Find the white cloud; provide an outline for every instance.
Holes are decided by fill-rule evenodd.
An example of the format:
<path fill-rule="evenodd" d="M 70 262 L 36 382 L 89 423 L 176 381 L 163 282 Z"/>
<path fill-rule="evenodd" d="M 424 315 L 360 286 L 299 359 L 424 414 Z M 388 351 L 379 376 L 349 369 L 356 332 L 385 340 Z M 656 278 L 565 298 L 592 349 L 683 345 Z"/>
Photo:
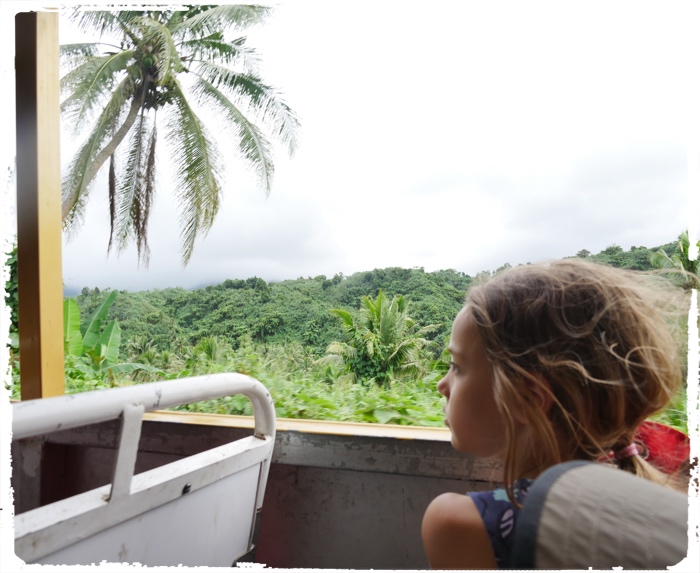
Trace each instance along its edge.
<path fill-rule="evenodd" d="M 434 5 L 381 2 L 362 4 L 283 1 L 267 25 L 248 33 L 249 41 L 261 52 L 263 78 L 281 89 L 302 120 L 301 147 L 291 161 L 279 154 L 273 193 L 267 201 L 250 176 L 227 154 L 227 180 L 221 211 L 208 237 L 198 242 L 190 266 L 181 268 L 176 210 L 168 199 L 167 161 L 163 160 L 161 185 L 150 229 L 151 267 L 138 270 L 134 250 L 105 259 L 108 233 L 105 198 L 93 197 L 84 228 L 65 248 L 64 279 L 67 285 L 133 288 L 196 285 L 230 278 L 257 275 L 269 280 L 351 272 L 389 265 L 453 268 L 471 273 L 500 266 L 574 254 L 583 247 L 594 252 L 611 244 L 651 246 L 673 240 L 687 224 L 685 148 L 692 98 L 689 70 L 694 69 L 689 5 L 628 2 L 450 2 Z"/>

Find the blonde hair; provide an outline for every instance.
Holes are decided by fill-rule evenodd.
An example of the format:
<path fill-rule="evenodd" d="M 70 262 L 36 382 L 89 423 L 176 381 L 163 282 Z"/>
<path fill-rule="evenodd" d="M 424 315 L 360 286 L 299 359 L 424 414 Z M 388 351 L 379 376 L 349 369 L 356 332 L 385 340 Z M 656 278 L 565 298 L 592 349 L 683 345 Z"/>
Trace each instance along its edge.
<path fill-rule="evenodd" d="M 505 482 L 512 500 L 512 486 L 516 479 L 537 474 L 552 465 L 572 459 L 598 460 L 633 443 L 638 426 L 650 416 L 664 409 L 683 383 L 677 345 L 664 320 L 640 275 L 576 259 L 569 259 L 538 265 L 527 265 L 503 271 L 485 283 L 469 290 L 466 309 L 474 321 L 493 369 L 494 393 L 506 425 Z M 670 479 L 637 455 L 618 462 L 622 469 L 658 482 L 666 482 Z"/>

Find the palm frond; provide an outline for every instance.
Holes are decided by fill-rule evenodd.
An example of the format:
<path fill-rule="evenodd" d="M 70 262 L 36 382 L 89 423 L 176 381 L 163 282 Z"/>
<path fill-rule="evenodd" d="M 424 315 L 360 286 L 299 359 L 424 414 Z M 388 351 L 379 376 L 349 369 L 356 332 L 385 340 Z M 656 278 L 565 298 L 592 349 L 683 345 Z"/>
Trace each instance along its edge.
<path fill-rule="evenodd" d="M 125 72 L 133 54 L 130 50 L 90 59 L 64 76 L 61 80 L 61 92 L 71 92 L 67 99 L 62 102 L 61 109 L 66 118 L 69 125 L 77 132 L 84 128 L 84 123 L 86 119 L 96 106 L 102 104 L 107 94 L 112 92 L 119 73 Z M 128 96 L 132 88 L 130 83 L 126 83 L 121 86 Z"/>
<path fill-rule="evenodd" d="M 287 146 L 289 154 L 293 155 L 296 149 L 298 141 L 297 134 L 300 127 L 299 119 L 275 89 L 263 83 L 259 77 L 250 73 L 239 73 L 224 66 L 214 63 L 202 61 L 198 63 L 195 73 L 219 89 L 224 89 L 236 98 L 241 98 L 251 109 L 255 111 L 261 121 L 269 127 L 271 134 L 283 144 Z"/>
<path fill-rule="evenodd" d="M 386 344 L 390 344 L 401 328 L 401 316 L 390 306 L 380 313 L 378 332 L 382 343 Z"/>
<path fill-rule="evenodd" d="M 316 365 L 332 366 L 339 367 L 343 367 L 344 363 L 342 356 L 334 353 L 330 353 L 314 361 L 315 366 Z"/>
<path fill-rule="evenodd" d="M 206 37 L 186 40 L 179 44 L 180 51 L 185 61 L 209 61 L 218 60 L 227 66 L 235 64 L 250 72 L 257 70 L 260 63 L 259 55 L 254 49 L 245 45 L 246 37 L 240 37 L 230 42 L 224 41 L 222 33 L 216 33 Z"/>
<path fill-rule="evenodd" d="M 397 365 L 399 368 L 406 363 L 412 352 L 415 348 L 415 343 L 412 339 L 411 341 L 402 341 L 387 358 L 387 363 Z"/>
<path fill-rule="evenodd" d="M 63 218 L 64 228 L 69 230 L 75 226 L 81 218 L 86 199 L 85 194 L 95 174 L 94 165 L 95 159 L 106 139 L 112 135 L 122 113 L 131 98 L 121 84 L 113 93 L 111 97 L 87 138 L 76 154 L 67 171 L 62 183 L 62 196 L 64 204 L 64 213 Z M 66 201 L 70 202 L 66 208 Z"/>
<path fill-rule="evenodd" d="M 357 357 L 357 350 L 352 346 L 345 343 L 336 341 L 329 344 L 327 348 L 327 355 L 334 356 L 351 360 Z"/>
<path fill-rule="evenodd" d="M 656 268 L 671 282 L 684 290 L 688 290 L 700 288 L 700 277 L 697 273 L 698 265 L 697 261 L 690 261 L 688 257 L 689 245 L 687 231 L 680 235 L 676 253 L 669 256 L 664 249 L 659 249 L 651 255 L 650 260 L 651 265 Z"/>
<path fill-rule="evenodd" d="M 174 147 L 176 155 L 180 158 L 176 175 L 178 183 L 177 195 L 182 209 L 181 219 L 182 231 L 182 263 L 186 265 L 191 256 L 196 237 L 202 233 L 206 234 L 211 226 L 219 207 L 220 193 L 220 168 L 218 156 L 214 145 L 203 125 L 192 109 L 183 92 L 179 83 L 175 77 L 172 83 L 173 106 L 174 112 L 168 116 L 168 139 Z"/>
<path fill-rule="evenodd" d="M 361 317 L 365 318 L 367 324 L 366 325 L 369 330 L 374 330 L 378 329 L 380 323 L 382 312 L 382 308 L 386 306 L 387 302 L 383 290 L 380 289 L 374 301 L 370 296 L 363 296 L 361 300 Z"/>
<path fill-rule="evenodd" d="M 680 266 L 679 261 L 675 261 L 662 249 L 660 249 L 651 255 L 650 261 L 652 265 L 657 268 L 666 269 L 676 269 Z"/>
<path fill-rule="evenodd" d="M 187 11 L 177 10 L 168 13 L 164 19 L 164 23 L 171 31 L 177 26 L 187 17 L 188 13 Z M 189 12 L 191 12 L 193 7 L 191 7 Z"/>
<path fill-rule="evenodd" d="M 399 368 L 399 373 L 402 378 L 410 377 L 415 379 L 421 377 L 425 374 L 425 370 L 421 363 L 417 361 L 412 361 L 404 364 Z"/>
<path fill-rule="evenodd" d="M 63 217 L 63 227 L 69 234 L 80 225 L 87 198 L 87 193 L 90 182 L 83 175 L 101 139 L 100 134 L 93 132 L 88 140 L 84 143 L 74 157 L 62 181 L 62 199 L 64 204 L 69 200 L 68 210 Z"/>
<path fill-rule="evenodd" d="M 129 23 L 133 18 L 144 15 L 144 11 L 115 11 L 81 10 L 77 7 L 68 17 L 72 21 L 83 31 L 97 32 L 99 36 L 119 34 L 125 34 L 135 44 L 137 39 Z"/>
<path fill-rule="evenodd" d="M 699 263 L 699 259 L 690 260 L 690 242 L 688 229 L 687 229 L 680 234 L 677 244 L 676 252 L 682 266 L 682 268 L 694 274 L 698 274 L 700 270 Z M 699 240 L 696 245 L 700 249 L 700 241 Z"/>
<path fill-rule="evenodd" d="M 156 127 L 154 122 L 149 142 L 145 175 L 145 184 L 143 200 L 139 203 L 139 217 L 134 217 L 134 224 L 136 229 L 137 243 L 137 250 L 140 261 L 147 266 L 149 261 L 150 252 L 147 241 L 147 229 L 150 218 L 150 212 L 151 206 L 155 192 L 156 170 L 156 148 L 157 136 Z"/>
<path fill-rule="evenodd" d="M 59 51 L 61 64 L 72 69 L 83 63 L 90 58 L 98 55 L 99 52 L 98 43 L 74 43 L 72 44 L 64 44 L 59 47 Z"/>
<path fill-rule="evenodd" d="M 173 34 L 185 38 L 203 34 L 207 35 L 217 32 L 225 31 L 230 28 L 237 28 L 242 29 L 262 22 L 271 12 L 271 7 L 256 5 L 220 5 L 200 12 L 173 25 L 172 30 Z"/>
<path fill-rule="evenodd" d="M 365 337 L 365 350 L 367 355 L 371 360 L 375 355 L 375 349 L 376 347 L 374 337 L 370 335 Z"/>
<path fill-rule="evenodd" d="M 436 330 L 440 328 L 441 324 L 437 323 L 438 324 L 433 324 L 425 326 L 421 328 L 415 332 L 415 336 L 421 337 L 426 334 L 429 334 L 436 331 Z"/>
<path fill-rule="evenodd" d="M 150 122 L 142 110 L 140 118 L 132 131 L 128 146 L 129 151 L 125 167 L 122 174 L 118 197 L 116 216 L 112 230 L 116 237 L 118 250 L 123 250 L 131 238 L 135 238 L 139 262 L 148 265 L 150 251 L 147 240 L 147 229 L 154 192 L 155 180 L 155 164 L 156 130 L 155 122 Z"/>
<path fill-rule="evenodd" d="M 407 311 L 407 302 L 404 296 L 398 294 L 392 301 L 391 306 L 396 308 L 396 312 L 403 314 Z"/>
<path fill-rule="evenodd" d="M 124 167 L 120 176 L 119 195 L 118 203 L 115 209 L 115 216 L 112 226 L 112 232 L 116 239 L 116 245 L 119 252 L 123 249 L 132 235 L 132 224 L 130 213 L 134 198 L 138 193 L 137 189 L 142 179 L 140 171 L 142 167 L 145 144 L 144 145 L 146 122 L 146 118 L 142 109 L 126 143 L 128 150 Z"/>
<path fill-rule="evenodd" d="M 108 252 L 110 251 L 112 243 L 115 218 L 116 187 L 115 161 L 114 154 L 112 154 L 110 158 L 108 182 L 109 209 L 110 215 L 110 235 L 108 245 Z"/>
<path fill-rule="evenodd" d="M 231 94 L 245 98 L 247 104 L 252 108 L 259 110 L 262 106 L 261 102 L 267 97 L 273 97 L 275 94 L 268 94 L 273 89 L 262 83 L 261 79 L 253 73 L 240 72 L 218 63 L 202 60 L 198 60 L 196 68 L 192 71 L 207 81 Z"/>
<path fill-rule="evenodd" d="M 351 314 L 347 310 L 335 308 L 328 311 L 333 315 L 341 319 L 343 324 L 346 328 L 354 328 L 354 320 Z"/>
<path fill-rule="evenodd" d="M 227 98 L 211 84 L 199 78 L 195 85 L 194 93 L 201 100 L 207 100 L 219 108 L 236 131 L 239 148 L 242 155 L 255 171 L 265 191 L 269 195 L 271 187 L 271 182 L 274 172 L 274 167 L 271 147 L 269 142 L 258 128 Z"/>

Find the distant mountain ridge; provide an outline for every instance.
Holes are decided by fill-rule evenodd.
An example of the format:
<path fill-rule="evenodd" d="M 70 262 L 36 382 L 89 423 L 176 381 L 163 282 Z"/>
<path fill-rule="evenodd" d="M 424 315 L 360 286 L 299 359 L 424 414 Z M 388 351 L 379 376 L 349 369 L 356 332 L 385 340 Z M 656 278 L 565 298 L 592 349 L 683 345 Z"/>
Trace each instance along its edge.
<path fill-rule="evenodd" d="M 357 309 L 363 296 L 376 296 L 381 288 L 389 298 L 400 293 L 409 301 L 409 314 L 419 325 L 440 324 L 440 328 L 430 336 L 441 349 L 448 336 L 452 320 L 463 304 L 467 288 L 478 276 L 492 273 L 487 270 L 473 277 L 452 269 L 429 272 L 419 268 L 390 267 L 355 273 L 347 277 L 339 273 L 330 279 L 323 275 L 269 283 L 260 278 L 228 279 L 219 284 L 192 290 L 171 288 L 132 292 L 121 291 L 110 311 L 109 317 L 118 319 L 122 329 L 123 340 L 127 342 L 138 337 L 148 340 L 158 350 L 175 350 L 195 343 L 204 336 L 215 336 L 237 348 L 244 336 L 266 344 L 298 342 L 311 349 L 317 355 L 322 355 L 329 343 L 341 337 L 340 321 L 329 314 L 331 308 Z M 649 261 L 651 254 L 662 248 L 670 254 L 677 247 L 675 242 L 650 249 L 632 246 L 628 252 L 615 244 L 594 255 L 584 250 L 575 256 L 633 270 L 647 270 L 651 268 Z M 74 295 L 85 317 L 100 304 L 107 290 L 84 288 Z"/>

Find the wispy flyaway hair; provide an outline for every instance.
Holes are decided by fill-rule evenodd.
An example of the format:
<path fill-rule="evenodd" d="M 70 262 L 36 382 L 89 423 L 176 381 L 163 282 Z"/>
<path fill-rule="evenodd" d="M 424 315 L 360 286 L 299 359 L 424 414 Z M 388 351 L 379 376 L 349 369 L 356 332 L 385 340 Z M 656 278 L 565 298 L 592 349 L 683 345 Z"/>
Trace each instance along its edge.
<path fill-rule="evenodd" d="M 595 460 L 630 445 L 640 424 L 648 417 L 664 409 L 681 386 L 682 378 L 677 345 L 659 308 L 659 301 L 668 302 L 674 293 L 667 289 L 657 297 L 653 278 L 577 259 L 570 259 L 543 264 L 522 266 L 501 272 L 485 283 L 469 290 L 467 308 L 475 322 L 493 370 L 495 395 L 505 419 L 507 431 L 507 448 L 505 456 L 505 480 L 508 485 L 521 476 L 535 475 L 553 464 L 572 459 Z M 624 469 L 656 481 L 667 479 L 637 455 L 619 463 Z"/>

